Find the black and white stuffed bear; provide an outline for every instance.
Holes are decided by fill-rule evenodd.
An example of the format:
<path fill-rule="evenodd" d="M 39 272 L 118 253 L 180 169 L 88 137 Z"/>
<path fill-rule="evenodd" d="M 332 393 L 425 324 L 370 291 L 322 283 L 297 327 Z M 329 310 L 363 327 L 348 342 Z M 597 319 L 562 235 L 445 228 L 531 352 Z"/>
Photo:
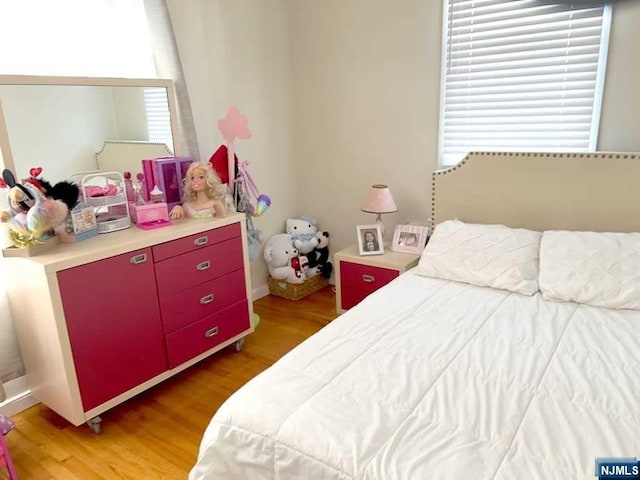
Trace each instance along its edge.
<path fill-rule="evenodd" d="M 318 231 L 315 235 L 318 240 L 318 245 L 312 251 L 307 254 L 309 264 L 309 268 L 313 268 L 318 267 L 319 272 L 325 279 L 329 279 L 333 270 L 333 266 L 329 259 L 329 233 L 325 231 Z"/>

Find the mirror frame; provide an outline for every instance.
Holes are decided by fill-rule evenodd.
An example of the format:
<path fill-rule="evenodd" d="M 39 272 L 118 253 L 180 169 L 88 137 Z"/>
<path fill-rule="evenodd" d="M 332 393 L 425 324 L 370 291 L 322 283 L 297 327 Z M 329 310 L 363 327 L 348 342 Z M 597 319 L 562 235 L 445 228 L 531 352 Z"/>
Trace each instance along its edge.
<path fill-rule="evenodd" d="M 169 79 L 145 78 L 88 77 L 47 76 L 23 75 L 0 75 L 0 85 L 39 85 L 62 86 L 93 86 L 166 87 L 167 95 L 174 151 L 174 156 L 180 156 L 179 147 L 180 143 L 178 134 L 177 117 L 177 108 L 173 81 Z M 3 167 L 15 172 L 16 170 L 11 148 L 6 122 L 0 98 L 0 161 Z"/>

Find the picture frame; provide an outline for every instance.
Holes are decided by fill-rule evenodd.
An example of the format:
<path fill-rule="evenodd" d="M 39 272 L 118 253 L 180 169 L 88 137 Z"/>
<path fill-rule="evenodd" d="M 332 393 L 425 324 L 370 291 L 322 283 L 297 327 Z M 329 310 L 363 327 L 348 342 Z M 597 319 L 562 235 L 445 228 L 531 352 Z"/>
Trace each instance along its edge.
<path fill-rule="evenodd" d="M 356 229 L 357 234 L 359 254 L 362 256 L 367 255 L 380 255 L 384 254 L 384 248 L 382 230 L 380 224 L 371 224 L 367 225 L 357 225 Z"/>
<path fill-rule="evenodd" d="M 420 255 L 424 249 L 426 244 L 429 232 L 429 228 L 425 226 L 405 224 L 398 224 L 395 229 L 393 240 L 391 246 L 391 250 L 396 252 Z"/>

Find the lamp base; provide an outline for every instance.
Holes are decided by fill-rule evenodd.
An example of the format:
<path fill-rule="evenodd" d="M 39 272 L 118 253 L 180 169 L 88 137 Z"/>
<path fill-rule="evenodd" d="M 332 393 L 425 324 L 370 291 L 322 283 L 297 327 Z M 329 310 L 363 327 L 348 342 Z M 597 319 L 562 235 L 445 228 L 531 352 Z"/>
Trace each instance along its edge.
<path fill-rule="evenodd" d="M 382 219 L 382 215 L 378 214 L 376 219 L 376 223 L 380 226 L 382 238 L 382 243 L 385 250 L 389 249 L 390 245 L 390 242 L 386 241 L 385 238 L 385 231 L 386 233 L 385 225 Z"/>
<path fill-rule="evenodd" d="M 376 219 L 376 223 L 380 225 L 381 229 L 381 233 L 384 240 L 385 232 L 385 227 L 384 223 L 382 219 L 382 215 L 380 214 L 378 214 Z"/>

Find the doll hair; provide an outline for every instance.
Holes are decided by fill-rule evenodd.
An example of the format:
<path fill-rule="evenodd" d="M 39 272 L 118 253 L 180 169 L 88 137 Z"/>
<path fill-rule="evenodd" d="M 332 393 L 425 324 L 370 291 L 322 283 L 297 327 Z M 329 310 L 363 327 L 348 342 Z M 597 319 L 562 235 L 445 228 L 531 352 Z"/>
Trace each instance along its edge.
<path fill-rule="evenodd" d="M 206 187 L 205 192 L 209 199 L 219 199 L 225 194 L 219 177 L 209 162 L 199 161 L 194 161 L 188 168 L 183 180 L 184 188 L 184 201 L 194 201 L 196 198 L 196 192 L 193 191 L 191 187 L 191 177 L 195 170 L 199 169 L 205 172 Z"/>

